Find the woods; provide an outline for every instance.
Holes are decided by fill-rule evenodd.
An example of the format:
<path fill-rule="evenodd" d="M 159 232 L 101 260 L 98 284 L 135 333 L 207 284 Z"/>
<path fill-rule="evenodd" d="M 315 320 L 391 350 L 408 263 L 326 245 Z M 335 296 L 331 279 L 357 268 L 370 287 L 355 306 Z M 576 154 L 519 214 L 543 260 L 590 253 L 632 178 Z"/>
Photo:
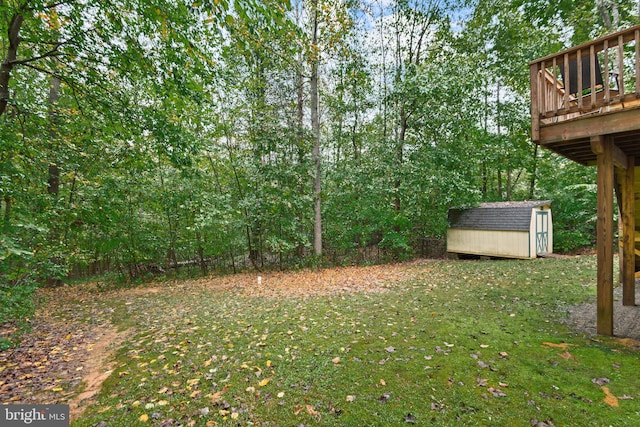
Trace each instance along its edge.
<path fill-rule="evenodd" d="M 553 199 L 557 249 L 567 251 L 593 244 L 595 221 L 595 172 L 538 149 L 529 139 L 528 62 L 535 58 L 638 21 L 638 4 L 628 1 L 551 2 L 543 0 L 444 1 L 397 0 L 393 2 L 321 0 L 279 2 L 270 0 L 173 2 L 163 0 L 75 1 L 9 0 L 0 3 L 0 200 L 0 284 L 5 285 L 55 284 L 70 277 L 114 273 L 130 279 L 181 266 L 197 266 L 204 272 L 396 260 L 424 254 L 425 243 L 442 239 L 447 227 L 447 209 L 483 201 Z"/>

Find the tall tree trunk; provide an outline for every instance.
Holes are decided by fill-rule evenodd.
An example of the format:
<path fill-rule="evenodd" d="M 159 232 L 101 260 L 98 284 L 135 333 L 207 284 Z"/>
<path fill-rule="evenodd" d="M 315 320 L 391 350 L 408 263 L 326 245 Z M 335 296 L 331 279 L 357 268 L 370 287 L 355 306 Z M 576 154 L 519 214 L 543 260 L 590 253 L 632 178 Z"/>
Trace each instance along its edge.
<path fill-rule="evenodd" d="M 48 112 L 50 124 L 49 136 L 51 145 L 55 145 L 56 133 L 55 129 L 57 120 L 57 105 L 59 100 L 60 84 L 60 79 L 52 75 L 50 83 L 48 102 L 49 111 Z M 53 159 L 50 163 L 48 169 L 48 194 L 58 197 L 60 184 L 60 169 L 56 156 L 52 152 Z M 55 152 L 55 147 L 53 151 Z"/>
<path fill-rule="evenodd" d="M 318 74 L 319 52 L 317 48 L 318 36 L 318 4 L 317 0 L 313 4 L 314 8 L 313 12 L 312 33 L 311 68 L 310 88 L 311 114 L 311 119 L 313 138 L 313 153 L 312 151 L 315 172 L 314 181 L 313 197 L 314 201 L 314 220 L 313 235 L 314 239 L 313 244 L 315 256 L 321 256 L 323 247 L 322 242 L 322 224 L 321 201 L 321 165 L 320 134 L 318 88 Z"/>
<path fill-rule="evenodd" d="M 619 22 L 619 12 L 618 5 L 614 1 L 608 0 L 597 0 L 596 2 L 598 10 L 603 21 L 603 23 L 608 32 L 611 32 L 618 28 Z"/>
<path fill-rule="evenodd" d="M 301 55 L 298 62 L 297 78 L 297 130 L 298 158 L 299 166 L 303 166 L 305 157 L 304 150 L 304 89 L 303 66 L 303 59 Z M 304 255 L 304 240 L 297 241 L 296 252 L 297 259 L 302 259 Z M 304 235 L 304 221 L 303 210 L 301 209 L 298 213 L 299 232 L 301 236 Z M 298 188 L 300 194 L 304 194 L 304 183 L 302 179 L 299 179 Z"/>
<path fill-rule="evenodd" d="M 8 27 L 8 45 L 7 52 L 0 67 L 0 117 L 6 112 L 9 99 L 10 99 L 9 82 L 11 77 L 11 73 L 14 67 L 14 62 L 17 58 L 17 53 L 20 40 L 19 33 L 24 20 L 23 11 L 27 6 L 27 2 L 25 2 L 17 13 L 12 17 Z"/>
<path fill-rule="evenodd" d="M 488 188 L 488 172 L 487 168 L 486 161 L 482 161 L 482 194 L 486 199 Z"/>
<path fill-rule="evenodd" d="M 394 201 L 394 209 L 396 214 L 400 213 L 402 208 L 401 203 L 401 184 L 400 173 L 402 169 L 404 154 L 404 144 L 406 137 L 407 125 L 407 116 L 404 104 L 400 108 L 400 125 L 396 150 L 396 178 L 394 184 L 394 190 L 395 194 Z M 395 229 L 399 232 L 398 226 L 396 224 Z"/>
<path fill-rule="evenodd" d="M 54 206 L 58 204 L 58 197 L 60 189 L 60 170 L 57 161 L 56 145 L 57 109 L 57 105 L 59 100 L 60 86 L 60 81 L 57 77 L 52 76 L 50 82 L 48 101 L 49 135 L 51 151 L 50 155 L 52 159 L 49 164 L 48 171 L 48 183 L 47 190 L 52 199 Z M 59 247 L 63 238 L 62 226 L 57 220 L 50 224 L 49 238 L 54 247 Z M 61 286 L 63 283 L 62 279 L 58 277 L 51 277 L 47 279 L 47 286 Z M 53 265 L 60 266 L 65 262 L 59 254 L 55 254 L 49 259 Z"/>
<path fill-rule="evenodd" d="M 533 144 L 533 163 L 530 177 L 529 194 L 529 199 L 532 200 L 534 199 L 535 191 L 535 187 L 537 176 L 538 155 L 537 157 L 538 149 L 538 144 Z"/>

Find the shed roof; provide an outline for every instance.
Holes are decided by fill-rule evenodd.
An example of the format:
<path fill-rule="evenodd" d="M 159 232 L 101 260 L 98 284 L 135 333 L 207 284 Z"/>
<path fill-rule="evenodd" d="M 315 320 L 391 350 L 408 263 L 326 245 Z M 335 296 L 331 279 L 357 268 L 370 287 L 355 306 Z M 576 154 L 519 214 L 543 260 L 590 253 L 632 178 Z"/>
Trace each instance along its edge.
<path fill-rule="evenodd" d="M 488 203 L 484 203 L 477 207 L 466 209 L 449 209 L 449 222 L 452 228 L 491 230 L 510 231 L 529 231 L 532 209 L 541 206 L 548 205 L 552 202 L 549 200 L 545 201 L 498 202 Z"/>

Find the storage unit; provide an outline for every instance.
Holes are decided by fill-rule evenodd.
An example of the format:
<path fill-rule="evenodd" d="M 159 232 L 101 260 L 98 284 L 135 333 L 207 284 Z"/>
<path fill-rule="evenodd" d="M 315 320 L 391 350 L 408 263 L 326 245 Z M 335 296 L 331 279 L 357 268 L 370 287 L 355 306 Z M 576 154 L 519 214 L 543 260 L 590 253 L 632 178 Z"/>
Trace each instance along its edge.
<path fill-rule="evenodd" d="M 483 203 L 478 207 L 466 209 L 449 209 L 449 221 L 450 227 L 447 231 L 447 251 L 451 253 L 480 255 L 486 256 L 527 259 L 553 253 L 553 241 L 551 201 L 530 201 Z"/>

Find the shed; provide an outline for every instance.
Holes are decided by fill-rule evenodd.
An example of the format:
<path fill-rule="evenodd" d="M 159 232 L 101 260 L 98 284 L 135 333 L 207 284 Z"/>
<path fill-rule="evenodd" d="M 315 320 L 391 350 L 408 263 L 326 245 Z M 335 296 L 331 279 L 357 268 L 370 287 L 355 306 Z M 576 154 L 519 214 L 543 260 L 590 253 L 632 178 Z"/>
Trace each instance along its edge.
<path fill-rule="evenodd" d="M 450 209 L 448 216 L 450 227 L 447 231 L 447 251 L 452 253 L 526 259 L 535 258 L 540 255 L 553 253 L 553 239 L 551 205 L 551 200 L 546 201 L 529 201 L 484 203 L 477 207 L 466 209 Z"/>

